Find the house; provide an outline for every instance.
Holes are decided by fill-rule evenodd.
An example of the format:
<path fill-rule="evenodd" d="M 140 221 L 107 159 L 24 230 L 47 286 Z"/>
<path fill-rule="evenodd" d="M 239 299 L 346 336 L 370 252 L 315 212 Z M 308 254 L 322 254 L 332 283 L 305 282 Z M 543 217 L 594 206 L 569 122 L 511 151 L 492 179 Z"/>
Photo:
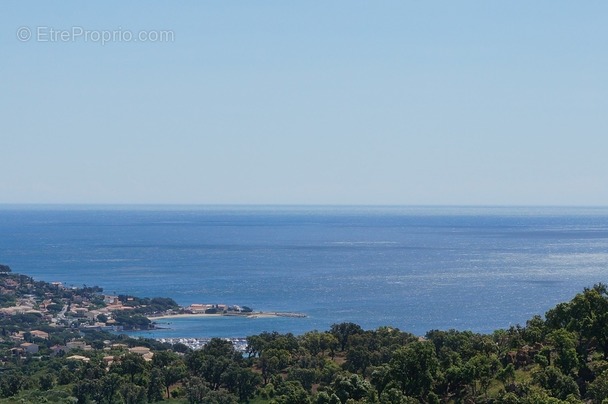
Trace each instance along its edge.
<path fill-rule="evenodd" d="M 108 368 L 115 362 L 117 358 L 113 356 L 105 356 L 104 355 L 103 360 L 106 365 L 106 368 Z"/>
<path fill-rule="evenodd" d="M 46 309 L 49 305 L 54 304 L 52 300 L 50 299 L 44 299 L 39 305 L 39 307 Z M 51 296 L 52 298 L 52 293 Z"/>
<path fill-rule="evenodd" d="M 86 308 L 81 307 L 71 310 L 75 313 L 75 317 L 85 317 L 89 310 Z"/>
<path fill-rule="evenodd" d="M 199 312 L 202 310 L 204 310 L 202 304 L 192 304 L 186 308 L 189 311 L 193 313 Z"/>
<path fill-rule="evenodd" d="M 27 305 L 16 305 L 18 306 L 13 306 L 5 308 L 0 309 L 0 311 L 9 315 L 24 314 L 31 311 L 34 311 L 31 306 Z"/>
<path fill-rule="evenodd" d="M 19 356 L 23 355 L 24 351 L 22 348 L 13 347 L 15 348 L 11 348 L 11 353 L 14 355 Z"/>
<path fill-rule="evenodd" d="M 186 310 L 194 314 L 203 313 L 208 309 L 212 308 L 213 306 L 209 304 L 191 304 L 190 306 L 186 307 Z"/>
<path fill-rule="evenodd" d="M 75 341 L 70 341 L 66 343 L 66 347 L 68 351 L 72 350 L 73 349 L 81 349 L 87 351 L 93 350 L 91 346 L 86 344 L 86 342 L 81 340 L 73 340 Z"/>
<path fill-rule="evenodd" d="M 72 356 L 65 358 L 71 360 L 76 360 L 84 362 L 89 362 L 90 360 L 91 359 L 80 355 L 72 355 Z"/>
<path fill-rule="evenodd" d="M 34 343 L 29 343 L 28 342 L 20 344 L 20 346 L 24 351 L 27 354 L 33 354 L 38 353 L 39 349 L 39 347 L 38 345 Z"/>
<path fill-rule="evenodd" d="M 56 356 L 66 352 L 68 350 L 66 346 L 59 345 L 55 345 L 50 348 L 53 356 Z"/>
<path fill-rule="evenodd" d="M 118 296 L 104 295 L 104 303 L 108 304 L 109 305 L 116 305 L 120 304 L 119 298 Z"/>
<path fill-rule="evenodd" d="M 141 355 L 145 361 L 151 361 L 153 357 L 154 353 L 149 350 L 151 349 L 146 347 L 140 346 L 136 347 L 134 347 L 129 349 L 130 353 L 135 353 Z"/>
<path fill-rule="evenodd" d="M 85 315 L 89 320 L 96 320 L 98 315 L 102 314 L 101 313 L 100 311 L 96 310 L 93 310 L 86 312 Z"/>
<path fill-rule="evenodd" d="M 49 338 L 49 334 L 43 331 L 39 330 L 34 330 L 29 333 L 33 336 L 32 337 L 48 340 L 47 339 Z"/>
<path fill-rule="evenodd" d="M 135 347 L 129 348 L 129 352 L 138 354 L 143 355 L 150 352 L 150 348 L 141 346 L 139 346 Z"/>

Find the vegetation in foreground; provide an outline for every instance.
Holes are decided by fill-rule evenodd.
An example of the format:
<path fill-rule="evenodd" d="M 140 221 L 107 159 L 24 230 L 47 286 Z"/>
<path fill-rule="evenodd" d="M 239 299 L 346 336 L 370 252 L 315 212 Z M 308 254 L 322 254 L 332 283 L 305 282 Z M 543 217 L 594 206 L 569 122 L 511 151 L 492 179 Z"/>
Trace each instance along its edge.
<path fill-rule="evenodd" d="M 311 403 L 326 404 L 366 403 L 399 404 L 428 403 L 608 403 L 608 288 L 599 284 L 548 311 L 544 318 L 536 315 L 523 326 L 515 326 L 486 335 L 454 330 L 431 330 L 422 338 L 390 327 L 367 331 L 352 323 L 334 324 L 329 331 L 314 331 L 301 335 L 265 333 L 248 337 L 247 352 L 237 352 L 229 341 L 214 339 L 196 352 L 183 345 L 162 344 L 152 340 L 137 340 L 100 331 L 75 327 L 70 321 L 50 323 L 48 314 L 37 313 L 36 307 L 29 313 L 3 313 L 0 317 L 0 403 L 141 403 L 162 401 L 185 403 Z M 87 288 L 65 291 L 11 272 L 7 266 L 0 266 L 0 307 L 9 307 L 26 298 L 61 311 L 68 292 L 72 298 L 88 294 L 89 301 L 97 301 L 98 290 Z"/>

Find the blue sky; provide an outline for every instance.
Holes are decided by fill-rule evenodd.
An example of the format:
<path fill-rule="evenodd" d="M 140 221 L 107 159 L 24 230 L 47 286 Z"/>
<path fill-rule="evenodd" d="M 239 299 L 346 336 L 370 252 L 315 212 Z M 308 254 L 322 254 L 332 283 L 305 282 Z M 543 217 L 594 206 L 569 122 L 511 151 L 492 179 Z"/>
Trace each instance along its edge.
<path fill-rule="evenodd" d="M 608 3 L 600 1 L 578 2 L 552 1 L 218 1 L 84 2 L 8 1 L 0 3 L 0 203 L 342 204 L 523 205 L 606 205 L 608 201 L 608 125 Z M 73 36 L 64 41 L 48 41 L 48 31 L 87 32 L 172 32 L 172 41 L 111 41 L 106 44 Z M 18 30 L 25 28 L 32 34 L 27 41 L 18 40 Z"/>

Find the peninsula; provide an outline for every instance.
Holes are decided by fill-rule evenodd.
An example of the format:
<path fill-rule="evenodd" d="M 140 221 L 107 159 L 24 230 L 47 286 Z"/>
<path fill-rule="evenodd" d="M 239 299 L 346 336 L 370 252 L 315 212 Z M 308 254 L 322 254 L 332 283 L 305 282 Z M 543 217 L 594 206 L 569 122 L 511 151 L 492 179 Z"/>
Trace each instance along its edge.
<path fill-rule="evenodd" d="M 31 315 L 40 317 L 52 327 L 75 329 L 92 329 L 108 331 L 123 331 L 149 330 L 155 328 L 154 320 L 181 317 L 207 317 L 226 316 L 251 318 L 266 317 L 307 317 L 303 313 L 255 311 L 247 306 L 220 304 L 193 304 L 184 307 L 177 304 L 173 299 L 164 297 L 144 298 L 128 295 L 108 295 L 103 293 L 103 289 L 97 286 L 78 288 L 64 286 L 60 281 L 50 283 L 35 281 L 28 276 L 11 273 L 10 267 L 3 264 L 0 268 L 0 316 Z"/>
<path fill-rule="evenodd" d="M 280 317 L 306 317 L 304 313 L 284 312 L 273 312 L 253 311 L 250 307 L 246 306 L 219 304 L 201 304 L 197 303 L 181 308 L 177 311 L 170 309 L 165 312 L 148 316 L 150 320 L 174 318 L 187 317 L 205 317 L 228 316 L 255 318 Z"/>

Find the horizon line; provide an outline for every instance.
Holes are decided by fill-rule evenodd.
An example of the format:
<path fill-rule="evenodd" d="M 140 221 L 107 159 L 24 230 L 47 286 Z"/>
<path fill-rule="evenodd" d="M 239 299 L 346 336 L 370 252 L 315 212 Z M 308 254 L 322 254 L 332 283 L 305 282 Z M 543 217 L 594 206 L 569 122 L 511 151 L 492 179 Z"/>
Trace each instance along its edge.
<path fill-rule="evenodd" d="M 75 203 L 71 202 L 63 203 L 8 203 L 0 202 L 0 208 L 83 208 L 106 207 L 110 208 L 125 207 L 141 207 L 145 208 L 160 207 L 174 207 L 183 208 L 194 207 L 203 208 L 207 207 L 211 208 L 224 207 L 230 208 L 247 207 L 257 207 L 298 208 L 302 207 L 307 208 L 320 208 L 324 207 L 329 208 L 591 208 L 608 208 L 608 205 L 586 204 L 432 204 L 394 204 L 390 203 L 382 204 L 350 203 L 153 203 Z"/>

